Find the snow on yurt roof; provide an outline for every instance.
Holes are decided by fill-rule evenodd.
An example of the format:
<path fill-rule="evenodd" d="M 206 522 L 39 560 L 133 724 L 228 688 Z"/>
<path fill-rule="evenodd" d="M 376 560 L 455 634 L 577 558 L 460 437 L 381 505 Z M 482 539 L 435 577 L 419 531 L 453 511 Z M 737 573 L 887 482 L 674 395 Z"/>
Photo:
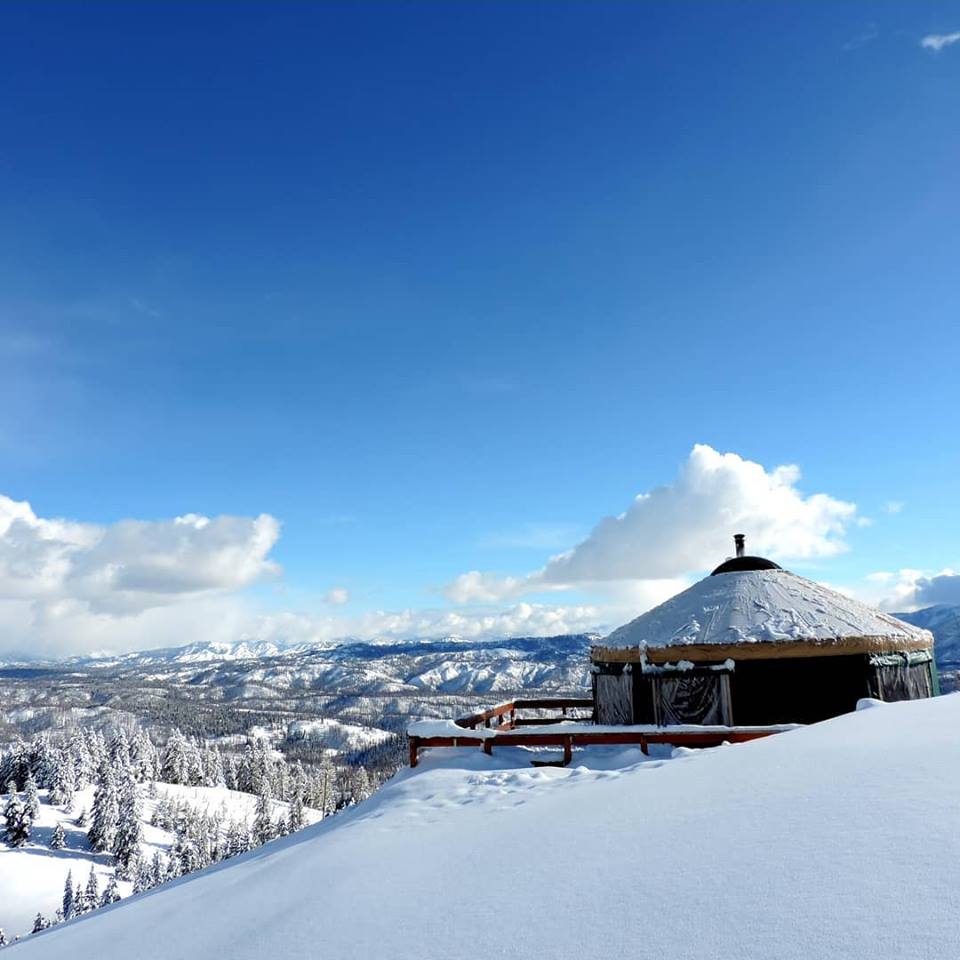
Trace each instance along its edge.
<path fill-rule="evenodd" d="M 808 640 L 825 641 L 847 638 L 901 638 L 905 640 L 933 642 L 929 633 L 819 584 L 781 569 L 753 569 L 712 575 L 616 630 L 602 643 L 608 648 L 775 642 Z"/>

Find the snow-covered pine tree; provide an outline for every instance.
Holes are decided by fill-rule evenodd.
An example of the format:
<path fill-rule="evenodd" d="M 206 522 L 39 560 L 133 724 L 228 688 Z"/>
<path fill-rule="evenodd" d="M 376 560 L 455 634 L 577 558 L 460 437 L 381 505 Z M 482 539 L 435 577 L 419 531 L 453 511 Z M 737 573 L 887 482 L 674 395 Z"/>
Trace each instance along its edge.
<path fill-rule="evenodd" d="M 85 890 L 84 889 L 85 900 L 89 910 L 95 909 L 99 905 L 100 895 L 99 884 L 93 866 L 91 867 Z"/>
<path fill-rule="evenodd" d="M 182 836 L 177 838 L 171 848 L 167 867 L 166 878 L 171 878 L 183 876 L 202 867 L 196 846 L 193 841 L 186 837 Z"/>
<path fill-rule="evenodd" d="M 150 887 L 161 885 L 167 873 L 167 869 L 162 856 L 159 851 L 155 851 L 150 866 Z"/>
<path fill-rule="evenodd" d="M 225 856 L 230 857 L 238 855 L 243 853 L 250 849 L 250 842 L 249 831 L 245 825 L 232 821 L 228 827 L 224 846 L 225 848 Z"/>
<path fill-rule="evenodd" d="M 112 875 L 100 899 L 100 906 L 106 906 L 116 902 L 121 899 L 118 888 L 116 877 Z"/>
<path fill-rule="evenodd" d="M 88 836 L 94 850 L 100 852 L 111 851 L 115 839 L 118 817 L 118 798 L 112 770 L 108 764 L 104 762 L 99 769 Z"/>
<path fill-rule="evenodd" d="M 359 765 L 353 769 L 353 774 L 351 778 L 351 793 L 353 802 L 358 803 L 370 796 L 372 790 L 368 774 L 364 766 Z"/>
<path fill-rule="evenodd" d="M 67 875 L 64 886 L 61 909 L 62 916 L 64 920 L 70 920 L 74 915 L 74 898 L 75 896 L 72 878 L 72 870 L 69 870 Z"/>
<path fill-rule="evenodd" d="M 127 772 L 131 764 L 131 753 L 127 737 L 123 727 L 117 727 L 111 739 L 107 753 L 110 765 L 118 779 Z"/>
<path fill-rule="evenodd" d="M 0 947 L 5 946 L 7 942 L 6 936 L 1 927 L 0 929 Z"/>
<path fill-rule="evenodd" d="M 49 800 L 51 804 L 63 805 L 66 810 L 72 802 L 75 783 L 74 765 L 72 760 L 65 750 L 59 750 L 53 757 Z"/>
<path fill-rule="evenodd" d="M 54 850 L 59 850 L 64 849 L 66 842 L 65 832 L 62 823 L 58 822 L 52 833 L 50 843 L 50 848 Z"/>
<path fill-rule="evenodd" d="M 142 859 L 136 860 L 136 869 L 133 873 L 133 894 L 140 893 L 148 889 L 152 886 L 151 871 L 150 866 Z"/>
<path fill-rule="evenodd" d="M 118 800 L 118 815 L 112 850 L 116 862 L 117 872 L 121 879 L 132 879 L 132 865 L 139 856 L 142 839 L 142 832 L 139 807 L 136 791 L 136 785 L 131 774 L 128 770 L 121 784 Z"/>
<path fill-rule="evenodd" d="M 75 728 L 71 735 L 67 748 L 67 754 L 73 766 L 74 782 L 78 790 L 89 784 L 94 769 L 87 741 L 79 728 Z"/>
<path fill-rule="evenodd" d="M 189 784 L 190 768 L 188 756 L 188 741 L 179 729 L 175 729 L 168 740 L 164 750 L 161 764 L 160 779 L 165 782 L 175 784 Z"/>
<path fill-rule="evenodd" d="M 131 744 L 131 759 L 136 779 L 140 782 L 146 782 L 156 780 L 158 773 L 158 761 L 156 749 L 146 732 L 142 730 L 138 730 Z"/>
<path fill-rule="evenodd" d="M 29 838 L 31 821 L 27 816 L 25 809 L 16 790 L 16 783 L 11 780 L 7 786 L 8 795 L 3 812 L 5 823 L 4 830 L 6 842 L 13 847 L 23 846 Z"/>
<path fill-rule="evenodd" d="M 32 741 L 27 754 L 27 777 L 34 780 L 35 784 L 44 787 L 49 787 L 50 783 L 52 752 L 48 737 L 44 734 L 40 734 Z"/>
<path fill-rule="evenodd" d="M 269 842 L 275 835 L 275 828 L 271 816 L 271 803 L 268 790 L 264 782 L 258 797 L 255 816 L 251 831 L 254 844 L 260 845 Z"/>
<path fill-rule="evenodd" d="M 29 770 L 28 750 L 26 744 L 18 737 L 14 742 L 9 752 L 4 759 L 3 782 L 14 781 L 17 791 L 21 788 L 25 781 Z"/>
<path fill-rule="evenodd" d="M 292 833 L 298 831 L 304 827 L 305 823 L 304 807 L 300 784 L 295 781 L 293 795 L 290 801 L 287 819 L 287 824 L 288 832 Z"/>
<path fill-rule="evenodd" d="M 91 908 L 87 901 L 84 889 L 79 882 L 75 885 L 73 906 L 74 916 L 79 916 L 88 912 Z"/>
<path fill-rule="evenodd" d="M 38 912 L 35 919 L 33 927 L 31 932 L 35 934 L 44 930 L 49 925 L 40 912 Z"/>
<path fill-rule="evenodd" d="M 202 752 L 203 782 L 205 786 L 217 787 L 225 785 L 225 776 L 222 759 L 218 748 L 207 745 Z"/>
<path fill-rule="evenodd" d="M 87 825 L 88 815 L 86 808 L 83 806 L 74 821 L 76 826 L 83 827 Z"/>
<path fill-rule="evenodd" d="M 318 772 L 318 806 L 324 816 L 329 815 L 337 810 L 336 769 L 328 756 L 324 755 L 319 765 Z"/>
<path fill-rule="evenodd" d="M 203 763 L 201 754 L 197 743 L 188 739 L 186 747 L 187 769 L 187 778 L 186 782 L 192 785 L 203 785 Z"/>
<path fill-rule="evenodd" d="M 92 781 L 106 758 L 106 744 L 103 735 L 98 731 L 87 728 L 86 739 L 90 762 L 90 779 Z"/>
<path fill-rule="evenodd" d="M 40 808 L 40 803 L 37 786 L 32 774 L 27 777 L 24 788 L 23 806 L 25 814 L 32 825 L 39 814 Z"/>

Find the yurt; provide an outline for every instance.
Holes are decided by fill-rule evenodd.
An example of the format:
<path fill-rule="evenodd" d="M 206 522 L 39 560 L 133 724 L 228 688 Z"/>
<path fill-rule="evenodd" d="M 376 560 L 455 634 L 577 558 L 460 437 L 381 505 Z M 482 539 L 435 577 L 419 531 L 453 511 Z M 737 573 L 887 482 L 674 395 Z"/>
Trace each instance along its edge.
<path fill-rule="evenodd" d="M 613 632 L 591 652 L 596 723 L 605 724 L 695 724 L 756 725 L 815 722 L 853 710 L 861 697 L 891 701 L 929 697 L 938 692 L 932 634 L 878 611 L 822 585 L 788 572 L 768 559 L 745 555 L 743 535 L 735 535 L 736 555 L 693 586 Z"/>

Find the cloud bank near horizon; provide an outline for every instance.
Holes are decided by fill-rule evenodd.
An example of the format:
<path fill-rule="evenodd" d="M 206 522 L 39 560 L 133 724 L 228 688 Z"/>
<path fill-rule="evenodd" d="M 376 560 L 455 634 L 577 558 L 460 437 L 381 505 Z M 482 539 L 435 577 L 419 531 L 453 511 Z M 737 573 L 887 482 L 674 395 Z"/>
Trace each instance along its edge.
<path fill-rule="evenodd" d="M 731 452 L 696 444 L 671 483 L 640 493 L 623 513 L 601 519 L 588 536 L 532 572 L 507 575 L 475 570 L 458 576 L 444 588 L 448 604 L 418 609 L 356 611 L 351 589 L 339 584 L 317 594 L 314 612 L 268 611 L 246 589 L 283 575 L 271 553 L 280 536 L 280 522 L 268 514 L 252 517 L 186 515 L 164 520 L 129 520 L 100 525 L 38 516 L 29 503 L 0 496 L 0 655 L 51 657 L 176 646 L 201 641 L 269 640 L 280 644 L 359 639 L 457 636 L 473 639 L 607 631 L 651 608 L 688 586 L 703 571 L 730 554 L 732 532 L 747 533 L 749 551 L 782 560 L 830 558 L 848 550 L 847 532 L 865 522 L 855 504 L 823 493 L 807 494 L 800 489 L 800 470 L 793 464 L 769 468 Z M 911 570 L 871 576 L 864 588 L 888 609 L 910 609 L 938 602 L 960 602 L 960 574 Z M 545 602 L 544 595 L 573 592 L 569 602 Z"/>

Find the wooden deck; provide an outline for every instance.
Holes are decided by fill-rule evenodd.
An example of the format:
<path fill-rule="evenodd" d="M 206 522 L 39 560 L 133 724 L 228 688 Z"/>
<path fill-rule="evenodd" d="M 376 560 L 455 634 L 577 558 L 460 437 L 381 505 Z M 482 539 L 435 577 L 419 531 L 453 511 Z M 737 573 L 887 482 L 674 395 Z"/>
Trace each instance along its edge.
<path fill-rule="evenodd" d="M 410 765 L 415 768 L 419 761 L 419 750 L 429 747 L 478 747 L 491 754 L 495 746 L 561 747 L 564 759 L 555 763 L 566 766 L 571 760 L 573 747 L 600 744 L 638 745 L 643 753 L 649 753 L 649 744 L 669 744 L 675 746 L 706 747 L 750 741 L 792 729 L 794 725 L 760 727 L 706 726 L 658 727 L 654 726 L 596 727 L 592 725 L 593 702 L 589 699 L 549 698 L 540 700 L 515 700 L 455 721 L 464 730 L 463 734 L 436 736 L 409 735 Z M 535 709 L 540 716 L 522 718 L 518 712 Z M 569 728 L 548 730 L 522 729 L 543 726 L 562 726 Z M 546 711 L 560 711 L 559 715 L 543 716 Z"/>

